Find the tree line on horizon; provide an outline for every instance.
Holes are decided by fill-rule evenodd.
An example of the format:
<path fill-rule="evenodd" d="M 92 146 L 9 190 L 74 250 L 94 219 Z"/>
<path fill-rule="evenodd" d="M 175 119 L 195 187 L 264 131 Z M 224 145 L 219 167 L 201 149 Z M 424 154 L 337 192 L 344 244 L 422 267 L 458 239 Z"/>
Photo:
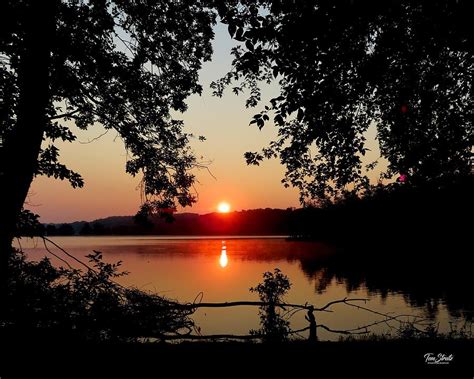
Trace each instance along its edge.
<path fill-rule="evenodd" d="M 158 216 L 152 217 L 147 224 L 137 223 L 133 216 L 111 217 L 90 222 L 80 222 L 56 224 L 43 224 L 45 234 L 49 236 L 70 236 L 77 235 L 81 236 L 102 235 L 290 235 L 292 231 L 292 222 L 295 218 L 294 213 L 299 211 L 291 208 L 285 209 L 272 209 L 268 208 L 232 212 L 224 214 L 218 213 L 211 213 L 203 215 L 188 213 L 174 215 L 174 220 L 170 222 Z"/>

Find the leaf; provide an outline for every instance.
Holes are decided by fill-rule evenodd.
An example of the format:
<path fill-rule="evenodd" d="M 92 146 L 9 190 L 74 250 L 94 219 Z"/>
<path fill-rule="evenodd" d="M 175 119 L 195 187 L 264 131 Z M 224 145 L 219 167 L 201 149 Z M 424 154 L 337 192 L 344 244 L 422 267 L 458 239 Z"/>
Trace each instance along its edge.
<path fill-rule="evenodd" d="M 242 28 L 238 28 L 235 34 L 234 39 L 235 39 L 240 42 L 244 42 L 245 40 L 244 36 L 243 38 L 244 33 L 244 29 Z"/>
<path fill-rule="evenodd" d="M 302 121 L 304 117 L 305 113 L 303 109 L 301 108 L 299 108 L 297 115 L 297 117 L 298 121 Z"/>
<path fill-rule="evenodd" d="M 232 37 L 234 37 L 236 31 L 236 27 L 235 24 L 229 24 L 228 29 L 229 35 Z"/>
<path fill-rule="evenodd" d="M 272 72 L 275 79 L 278 76 L 279 72 L 279 68 L 278 66 L 273 66 L 272 68 Z"/>
<path fill-rule="evenodd" d="M 245 45 L 249 51 L 254 51 L 254 46 L 250 40 L 247 40 L 245 43 Z"/>
<path fill-rule="evenodd" d="M 282 116 L 279 114 L 277 114 L 274 118 L 274 123 L 281 126 L 282 125 L 284 124 L 284 120 Z"/>

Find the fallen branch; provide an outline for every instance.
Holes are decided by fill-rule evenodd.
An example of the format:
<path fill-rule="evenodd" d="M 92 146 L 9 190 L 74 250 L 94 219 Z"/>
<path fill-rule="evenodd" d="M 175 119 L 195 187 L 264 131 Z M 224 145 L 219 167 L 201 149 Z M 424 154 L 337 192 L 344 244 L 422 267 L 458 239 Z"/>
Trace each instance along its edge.
<path fill-rule="evenodd" d="M 161 336 L 160 338 L 164 340 L 199 340 L 220 339 L 230 339 L 249 340 L 260 339 L 264 337 L 261 335 L 243 335 L 221 334 L 214 335 L 173 335 Z"/>
<path fill-rule="evenodd" d="M 358 328 L 354 330 L 338 330 L 330 328 L 322 324 L 318 324 L 317 327 L 317 328 L 321 328 L 333 333 L 346 334 L 344 335 L 355 334 L 366 334 L 370 332 L 365 328 L 363 331 L 364 327 Z M 356 330 L 358 329 L 361 329 L 361 331 Z"/>
<path fill-rule="evenodd" d="M 176 305 L 180 307 L 195 308 L 221 308 L 225 307 L 248 306 L 272 306 L 279 307 L 283 309 L 288 308 L 293 308 L 317 311 L 327 311 L 328 308 L 335 304 L 339 303 L 348 304 L 355 301 L 362 301 L 366 302 L 370 299 L 362 298 L 357 298 L 351 299 L 346 298 L 338 300 L 332 301 L 320 308 L 317 308 L 312 305 L 308 304 L 277 303 L 273 303 L 256 301 L 236 301 L 232 302 L 212 303 L 195 303 Z"/>

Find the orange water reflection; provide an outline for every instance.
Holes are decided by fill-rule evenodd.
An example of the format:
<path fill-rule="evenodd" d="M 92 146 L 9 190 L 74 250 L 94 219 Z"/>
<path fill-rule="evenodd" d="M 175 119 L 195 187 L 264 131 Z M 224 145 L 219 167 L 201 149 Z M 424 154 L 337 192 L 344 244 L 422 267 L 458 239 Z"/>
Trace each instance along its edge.
<path fill-rule="evenodd" d="M 222 245 L 221 252 L 220 256 L 219 261 L 220 266 L 223 268 L 227 267 L 228 263 L 228 259 L 227 254 L 226 245 L 225 241 L 222 241 Z"/>
<path fill-rule="evenodd" d="M 257 238 L 241 239 L 223 238 L 167 239 L 152 237 L 120 237 L 55 237 L 55 241 L 73 255 L 82 259 L 94 249 L 102 251 L 106 262 L 123 261 L 122 268 L 131 274 L 120 279 L 122 284 L 136 287 L 185 302 L 192 302 L 201 291 L 205 302 L 220 302 L 240 300 L 257 300 L 257 296 L 248 290 L 262 281 L 262 272 L 271 271 L 278 266 L 290 279 L 293 285 L 286 299 L 290 303 L 310 303 L 319 307 L 332 300 L 348 297 L 370 297 L 369 307 L 386 313 L 403 314 L 420 314 L 421 310 L 408 306 L 402 294 L 389 293 L 385 298 L 362 287 L 350 290 L 344 278 L 332 279 L 323 291 L 317 290 L 324 278 L 318 271 L 310 275 L 305 265 L 333 254 L 328 247 L 317 243 L 291 242 L 275 238 L 267 239 Z M 259 325 L 258 310 L 253 307 L 237 307 L 230 309 L 201 309 L 193 315 L 203 334 L 247 334 L 250 329 L 257 329 Z M 318 313 L 318 321 L 335 329 L 356 327 L 374 321 L 378 317 L 344 306 L 336 306 L 333 313 Z M 40 244 L 35 245 L 29 240 L 21 240 L 29 257 L 36 260 L 45 255 L 44 247 Z M 299 312 L 291 321 L 293 329 L 307 326 L 303 312 Z M 337 335 L 317 331 L 320 339 L 338 339 Z M 445 308 L 441 308 L 438 319 L 445 322 L 448 318 Z M 230 265 L 229 254 L 232 261 Z"/>

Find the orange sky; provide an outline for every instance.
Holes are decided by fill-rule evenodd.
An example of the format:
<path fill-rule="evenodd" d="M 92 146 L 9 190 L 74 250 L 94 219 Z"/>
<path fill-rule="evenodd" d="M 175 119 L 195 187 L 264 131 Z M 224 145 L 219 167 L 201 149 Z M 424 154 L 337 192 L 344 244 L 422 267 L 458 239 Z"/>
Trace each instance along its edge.
<path fill-rule="evenodd" d="M 221 25 L 216 27 L 213 61 L 205 64 L 199 76 L 204 88 L 203 96 L 193 96 L 188 99 L 189 109 L 184 115 L 177 115 L 185 121 L 186 129 L 196 135 L 204 135 L 208 139 L 204 142 L 192 142 L 196 155 L 212 162 L 209 167 L 215 179 L 205 170 L 197 172 L 199 199 L 198 203 L 184 211 L 203 213 L 215 211 L 219 202 L 228 201 L 233 210 L 260 208 L 285 208 L 298 205 L 298 192 L 294 189 L 286 189 L 280 184 L 285 170 L 277 160 L 266 161 L 259 166 L 247 166 L 242 155 L 247 151 L 258 151 L 276 135 L 276 129 L 268 124 L 261 132 L 254 126 L 249 126 L 250 118 L 258 111 L 245 108 L 245 96 L 234 96 L 229 90 L 223 98 L 211 97 L 210 82 L 223 76 L 230 68 L 231 60 L 230 51 L 232 44 L 225 28 Z M 90 144 L 72 143 L 57 144 L 61 150 L 61 160 L 70 168 L 82 174 L 86 184 L 83 189 L 72 189 L 68 183 L 42 177 L 37 178 L 33 183 L 28 200 L 28 208 L 41 215 L 41 222 L 67 222 L 81 220 L 92 220 L 113 215 L 131 215 L 136 213 L 140 203 L 140 194 L 137 188 L 140 178 L 133 178 L 125 173 L 125 150 L 122 142 L 112 130 L 104 136 Z M 86 142 L 103 133 L 102 126 L 96 125 L 87 132 L 77 131 L 79 141 Z M 263 101 L 277 96 L 278 86 L 264 86 Z"/>
<path fill-rule="evenodd" d="M 213 61 L 205 64 L 200 75 L 204 90 L 202 96 L 191 96 L 188 101 L 189 109 L 184 115 L 176 115 L 185 121 L 186 129 L 196 135 L 205 135 L 208 141 L 202 142 L 195 141 L 192 145 L 198 157 L 203 156 L 204 160 L 213 161 L 209 167 L 215 179 L 205 170 L 196 173 L 199 181 L 196 187 L 199 193 L 199 202 L 185 211 L 204 213 L 215 211 L 219 201 L 226 201 L 230 203 L 233 210 L 267 207 L 284 208 L 298 205 L 298 195 L 295 189 L 284 189 L 280 182 L 284 171 L 277 161 L 265 162 L 258 168 L 245 165 L 243 154 L 250 150 L 258 150 L 266 144 L 275 133 L 270 127 L 260 132 L 257 128 L 248 126 L 252 116 L 256 113 L 256 109 L 245 109 L 245 96 L 236 96 L 229 92 L 222 98 L 211 97 L 210 82 L 223 76 L 230 67 L 231 60 L 230 51 L 232 45 L 225 28 L 219 25 L 216 32 Z M 91 220 L 112 215 L 130 215 L 136 212 L 140 203 L 140 192 L 136 189 L 140 178 L 133 178 L 125 173 L 125 150 L 122 142 L 112 130 L 91 144 L 69 143 L 58 144 L 61 150 L 61 160 L 74 170 L 80 172 L 85 180 L 85 188 L 73 190 L 68 183 L 39 176 L 34 182 L 28 200 L 30 209 L 41 215 L 41 222 L 66 222 L 80 220 Z M 98 125 L 87 132 L 77 132 L 78 140 L 85 142 L 101 134 L 104 130 Z M 275 96 L 278 90 L 276 86 L 265 88 L 266 99 Z"/>

